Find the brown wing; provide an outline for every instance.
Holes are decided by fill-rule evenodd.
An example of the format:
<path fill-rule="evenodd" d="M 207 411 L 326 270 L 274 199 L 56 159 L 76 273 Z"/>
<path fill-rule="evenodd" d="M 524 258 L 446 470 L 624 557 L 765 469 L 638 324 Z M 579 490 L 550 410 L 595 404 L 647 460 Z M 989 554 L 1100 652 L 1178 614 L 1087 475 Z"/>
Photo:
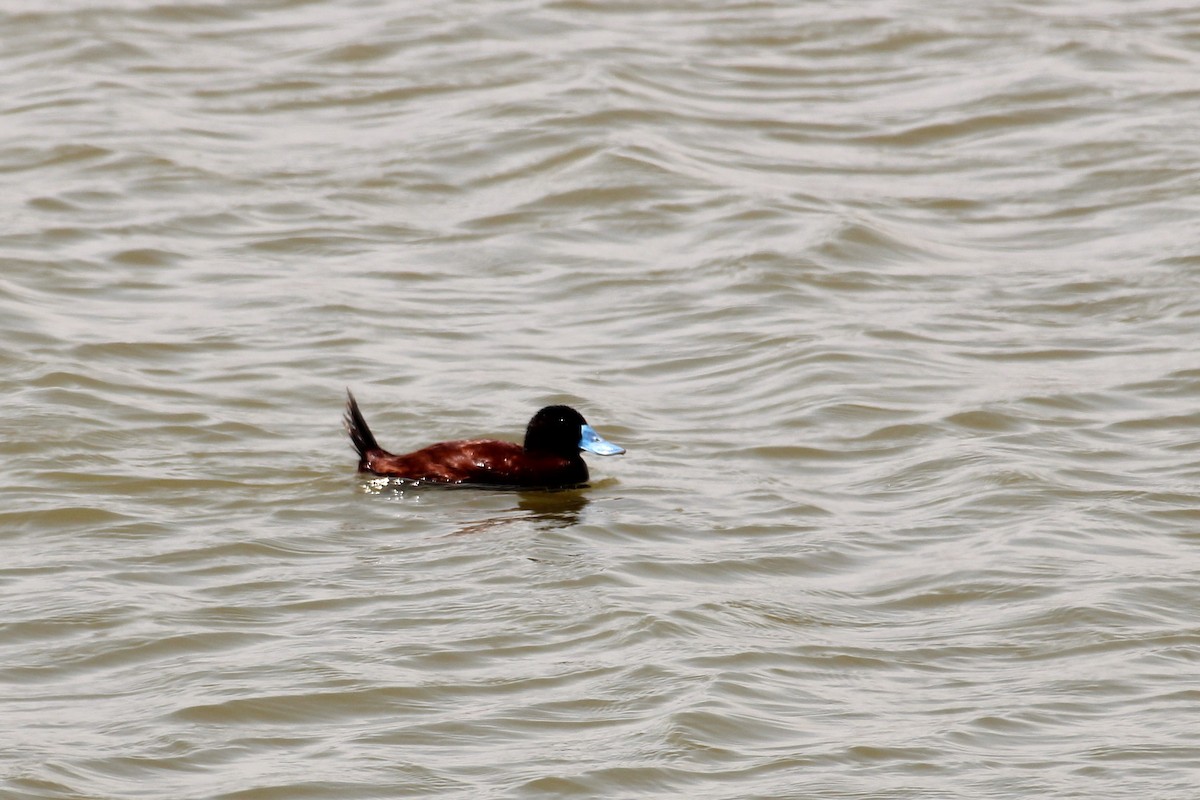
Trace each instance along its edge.
<path fill-rule="evenodd" d="M 379 451 L 369 453 L 366 462 L 369 470 L 380 475 L 446 483 L 497 483 L 496 476 L 509 473 L 522 451 L 521 446 L 513 443 L 484 440 L 441 442 L 408 454 L 394 455 Z"/>

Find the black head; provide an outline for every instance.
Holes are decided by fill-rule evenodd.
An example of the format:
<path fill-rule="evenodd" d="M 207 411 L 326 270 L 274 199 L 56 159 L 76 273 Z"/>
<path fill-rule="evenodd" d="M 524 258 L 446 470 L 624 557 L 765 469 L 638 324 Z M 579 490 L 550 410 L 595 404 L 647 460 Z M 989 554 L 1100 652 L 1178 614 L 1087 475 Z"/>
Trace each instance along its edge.
<path fill-rule="evenodd" d="M 528 424 L 524 441 L 524 448 L 529 451 L 545 452 L 566 456 L 572 456 L 579 452 L 582 426 L 587 424 L 583 416 L 571 407 L 563 405 L 554 405 L 543 408 L 536 413 Z"/>
<path fill-rule="evenodd" d="M 537 412 L 528 424 L 524 442 L 524 450 L 550 453 L 566 457 L 575 457 L 580 450 L 586 450 L 601 455 L 612 455 L 623 453 L 623 449 L 599 436 L 587 423 L 583 416 L 569 406 L 556 405 L 546 407 Z"/>

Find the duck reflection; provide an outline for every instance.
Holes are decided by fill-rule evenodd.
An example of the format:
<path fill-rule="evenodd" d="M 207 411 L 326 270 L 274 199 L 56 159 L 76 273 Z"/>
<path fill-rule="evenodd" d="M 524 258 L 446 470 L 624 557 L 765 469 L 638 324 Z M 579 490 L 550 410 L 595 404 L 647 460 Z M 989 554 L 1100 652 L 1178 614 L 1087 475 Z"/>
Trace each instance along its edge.
<path fill-rule="evenodd" d="M 571 527 L 579 522 L 582 512 L 590 502 L 584 487 L 559 490 L 539 490 L 517 491 L 504 496 L 516 499 L 515 507 L 498 510 L 486 519 L 469 523 L 454 531 L 452 535 L 473 534 L 517 524 L 531 525 L 540 530 L 551 530 Z M 401 501 L 421 503 L 434 495 L 450 492 L 471 491 L 468 489 L 424 484 L 419 482 L 393 478 L 376 478 L 364 483 L 363 488 L 369 494 L 388 495 Z M 597 486 L 616 483 L 612 478 L 591 484 L 593 489 Z"/>
<path fill-rule="evenodd" d="M 536 528 L 544 531 L 571 527 L 579 522 L 582 511 L 590 502 L 582 491 L 575 490 L 524 492 L 517 494 L 518 501 L 516 508 L 499 516 L 469 524 L 455 531 L 454 535 L 475 534 L 518 523 L 531 524 Z"/>

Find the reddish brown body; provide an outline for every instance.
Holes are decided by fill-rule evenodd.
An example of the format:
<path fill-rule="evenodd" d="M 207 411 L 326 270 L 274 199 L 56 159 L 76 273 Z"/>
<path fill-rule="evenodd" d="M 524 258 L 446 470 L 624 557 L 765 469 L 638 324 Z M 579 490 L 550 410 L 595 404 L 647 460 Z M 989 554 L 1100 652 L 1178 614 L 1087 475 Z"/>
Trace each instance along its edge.
<path fill-rule="evenodd" d="M 438 443 L 407 454 L 391 454 L 381 449 L 369 450 L 360 461 L 359 470 L 385 476 L 440 483 L 522 487 L 562 487 L 583 484 L 589 479 L 585 461 L 577 453 L 571 458 L 551 454 L 529 453 L 519 444 L 494 440 L 461 440 Z"/>
<path fill-rule="evenodd" d="M 619 454 L 623 449 L 599 437 L 578 412 L 566 406 L 549 406 L 539 411 L 528 424 L 524 444 L 492 440 L 458 440 L 439 443 L 405 454 L 393 454 L 379 447 L 353 397 L 349 393 L 345 419 L 347 431 L 359 456 L 359 470 L 382 476 L 436 484 L 485 486 L 497 488 L 562 488 L 584 484 L 589 478 L 587 466 L 580 454 L 582 447 L 604 456 Z"/>

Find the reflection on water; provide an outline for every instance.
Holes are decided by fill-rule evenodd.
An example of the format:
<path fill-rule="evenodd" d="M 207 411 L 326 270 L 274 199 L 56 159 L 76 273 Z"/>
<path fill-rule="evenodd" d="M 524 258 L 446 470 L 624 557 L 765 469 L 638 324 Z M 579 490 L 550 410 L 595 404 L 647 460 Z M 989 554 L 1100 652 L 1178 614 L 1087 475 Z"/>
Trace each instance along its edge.
<path fill-rule="evenodd" d="M 522 493 L 515 511 L 501 516 L 468 524 L 456 531 L 457 534 L 471 534 L 480 533 L 516 523 L 527 524 L 532 523 L 535 529 L 546 530 L 570 527 L 579 523 L 580 514 L 589 502 L 585 495 L 579 490 L 565 490 L 557 492 L 531 493 Z"/>
<path fill-rule="evenodd" d="M 569 527 L 578 523 L 581 514 L 590 502 L 584 490 L 566 490 L 559 492 L 522 493 L 517 507 L 527 514 L 527 519 L 535 521 L 539 527 L 546 529 Z"/>
<path fill-rule="evenodd" d="M 589 503 L 587 494 L 592 486 L 558 490 L 516 491 L 474 487 L 436 485 L 399 478 L 371 478 L 363 481 L 364 492 L 384 496 L 401 502 L 425 505 L 436 505 L 438 495 L 449 492 L 482 493 L 488 496 L 515 499 L 515 505 L 487 519 L 469 523 L 458 529 L 455 534 L 479 533 L 517 523 L 533 523 L 537 529 L 567 528 L 578 523 L 582 512 Z M 601 486 L 612 486 L 616 481 L 609 479 L 600 482 Z"/>

